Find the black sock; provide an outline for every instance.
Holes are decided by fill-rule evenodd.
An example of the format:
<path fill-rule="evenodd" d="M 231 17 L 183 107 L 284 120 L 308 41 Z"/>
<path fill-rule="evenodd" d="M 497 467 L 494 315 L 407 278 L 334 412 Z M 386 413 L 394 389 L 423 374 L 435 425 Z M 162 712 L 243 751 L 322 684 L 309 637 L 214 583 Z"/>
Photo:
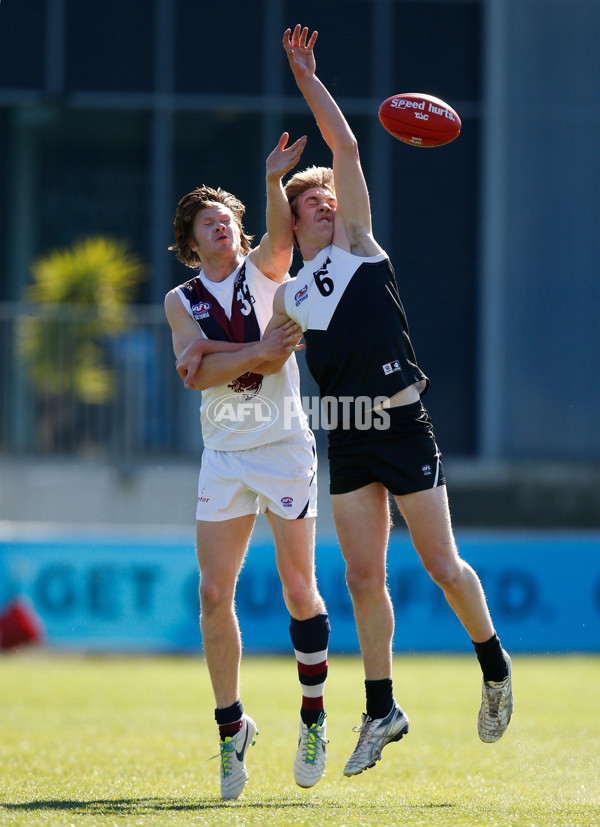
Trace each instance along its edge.
<path fill-rule="evenodd" d="M 508 665 L 505 659 L 502 647 L 498 637 L 495 633 L 489 640 L 482 643 L 473 643 L 478 660 L 482 670 L 484 681 L 502 682 L 508 675 Z"/>
<path fill-rule="evenodd" d="M 383 679 L 379 680 L 365 680 L 366 698 L 366 712 L 367 716 L 373 719 L 378 719 L 386 717 L 389 713 L 393 704 L 393 686 L 392 679 Z"/>
<path fill-rule="evenodd" d="M 243 724 L 242 719 L 244 710 L 240 700 L 226 708 L 215 708 L 215 719 L 219 727 L 220 736 L 223 741 L 227 737 L 232 737 L 239 732 Z"/>

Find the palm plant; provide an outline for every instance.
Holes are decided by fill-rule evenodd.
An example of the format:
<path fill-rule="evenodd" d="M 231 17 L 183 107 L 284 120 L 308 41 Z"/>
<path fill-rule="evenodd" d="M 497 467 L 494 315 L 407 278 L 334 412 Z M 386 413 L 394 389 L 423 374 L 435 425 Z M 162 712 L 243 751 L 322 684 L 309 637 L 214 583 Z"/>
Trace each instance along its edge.
<path fill-rule="evenodd" d="M 19 348 L 26 361 L 30 375 L 39 391 L 44 395 L 57 396 L 70 393 L 84 403 L 101 404 L 107 402 L 114 393 L 114 375 L 106 361 L 104 342 L 122 332 L 127 324 L 127 307 L 137 286 L 145 276 L 145 268 L 138 257 L 128 251 L 127 244 L 107 237 L 93 237 L 81 240 L 69 248 L 51 251 L 37 259 L 32 266 L 33 283 L 27 288 L 26 297 L 33 313 L 22 318 L 19 333 Z"/>

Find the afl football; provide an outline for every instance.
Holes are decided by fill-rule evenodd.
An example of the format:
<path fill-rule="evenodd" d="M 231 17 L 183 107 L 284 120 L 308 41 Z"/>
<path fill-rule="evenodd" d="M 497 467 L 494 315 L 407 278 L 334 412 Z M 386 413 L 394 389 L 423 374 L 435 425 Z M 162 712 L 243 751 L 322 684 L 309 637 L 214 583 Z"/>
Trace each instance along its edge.
<path fill-rule="evenodd" d="M 394 137 L 410 145 L 422 147 L 432 147 L 446 145 L 458 137 L 462 124 L 457 112 L 441 99 L 422 93 L 404 93 L 392 96 L 383 101 L 379 108 L 379 119 L 384 128 Z"/>

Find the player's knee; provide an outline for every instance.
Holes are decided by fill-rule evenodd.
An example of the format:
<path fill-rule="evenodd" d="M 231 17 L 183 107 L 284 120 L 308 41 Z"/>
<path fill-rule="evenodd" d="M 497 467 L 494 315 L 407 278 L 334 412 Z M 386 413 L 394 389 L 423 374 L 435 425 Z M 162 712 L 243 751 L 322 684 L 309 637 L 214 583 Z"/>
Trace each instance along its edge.
<path fill-rule="evenodd" d="M 228 585 L 221 584 L 216 581 L 206 578 L 202 578 L 199 591 L 201 608 L 202 612 L 213 612 L 224 606 L 230 606 L 233 600 L 234 590 Z"/>
<path fill-rule="evenodd" d="M 298 578 L 284 583 L 282 588 L 284 600 L 286 607 L 292 616 L 298 618 L 303 618 L 312 615 L 315 602 L 315 596 L 316 590 L 302 578 Z"/>
<path fill-rule="evenodd" d="M 451 588 L 457 584 L 461 577 L 463 569 L 462 562 L 459 558 L 442 554 L 434 555 L 425 560 L 424 564 L 427 572 L 434 582 L 443 589 Z"/>
<path fill-rule="evenodd" d="M 381 572 L 364 568 L 360 568 L 348 567 L 346 571 L 346 581 L 351 597 L 360 599 L 362 597 L 383 592 L 386 588 L 386 579 L 385 572 Z"/>

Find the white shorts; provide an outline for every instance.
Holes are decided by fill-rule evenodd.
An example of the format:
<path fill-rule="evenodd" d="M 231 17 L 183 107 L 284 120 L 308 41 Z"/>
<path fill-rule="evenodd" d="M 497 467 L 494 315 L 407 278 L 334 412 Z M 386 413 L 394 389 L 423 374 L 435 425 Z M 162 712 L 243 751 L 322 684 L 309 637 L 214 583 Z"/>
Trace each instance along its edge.
<path fill-rule="evenodd" d="M 267 510 L 286 519 L 296 519 L 317 516 L 317 456 L 314 435 L 308 430 L 302 434 L 264 446 L 238 451 L 217 451 L 205 448 L 203 452 L 198 488 L 197 520 L 212 521 L 221 521 L 247 515 L 256 515 Z"/>

